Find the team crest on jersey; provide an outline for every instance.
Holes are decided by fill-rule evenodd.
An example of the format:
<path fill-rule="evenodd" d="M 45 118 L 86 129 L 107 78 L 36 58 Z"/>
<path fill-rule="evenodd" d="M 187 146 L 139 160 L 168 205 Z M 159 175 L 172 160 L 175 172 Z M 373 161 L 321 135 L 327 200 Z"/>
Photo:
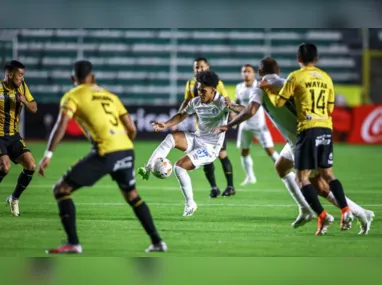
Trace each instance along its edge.
<path fill-rule="evenodd" d="M 217 108 L 213 108 L 211 111 L 213 115 L 217 115 L 219 111 Z"/>
<path fill-rule="evenodd" d="M 307 116 L 306 114 L 306 119 L 308 120 L 312 120 L 312 115 L 308 114 Z"/>

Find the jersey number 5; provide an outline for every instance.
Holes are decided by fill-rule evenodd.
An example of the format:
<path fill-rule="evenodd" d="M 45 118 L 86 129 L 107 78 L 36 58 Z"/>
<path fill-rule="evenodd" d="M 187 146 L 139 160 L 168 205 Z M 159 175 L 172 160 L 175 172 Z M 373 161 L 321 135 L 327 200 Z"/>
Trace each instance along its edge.
<path fill-rule="evenodd" d="M 325 94 L 326 90 L 322 89 L 320 91 L 318 95 L 315 93 L 315 89 L 310 89 L 312 104 L 312 108 L 311 112 L 314 113 L 316 113 L 316 109 L 320 109 L 322 110 L 321 114 L 325 114 L 326 110 L 325 99 Z"/>
<path fill-rule="evenodd" d="M 108 110 L 108 108 L 110 105 L 110 103 L 101 103 L 102 106 L 104 111 L 106 114 L 111 116 L 112 118 L 112 119 L 108 121 L 114 126 L 118 126 L 119 124 L 118 119 L 112 111 Z"/>

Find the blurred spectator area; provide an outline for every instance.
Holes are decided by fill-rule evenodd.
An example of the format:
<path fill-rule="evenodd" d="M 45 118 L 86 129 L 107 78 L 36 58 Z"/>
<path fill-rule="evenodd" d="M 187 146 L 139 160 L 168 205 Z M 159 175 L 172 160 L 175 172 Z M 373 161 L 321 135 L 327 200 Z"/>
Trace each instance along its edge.
<path fill-rule="evenodd" d="M 72 65 L 75 60 L 84 58 L 92 61 L 95 67 L 97 82 L 106 88 L 120 95 L 126 104 L 149 104 L 176 103 L 182 100 L 186 81 L 193 76 L 192 71 L 193 58 L 201 56 L 206 57 L 210 62 L 212 69 L 216 71 L 227 86 L 235 86 L 240 80 L 240 69 L 243 64 L 257 65 L 261 58 L 271 55 L 279 62 L 283 76 L 298 68 L 296 54 L 298 45 L 305 41 L 313 42 L 318 46 L 320 57 L 319 66 L 331 75 L 336 85 L 362 85 L 362 55 L 364 42 L 361 29 L 336 29 L 326 30 L 304 29 L 204 29 L 196 30 L 192 29 L 119 29 L 108 30 L 80 29 L 24 29 L 22 30 L 2 30 L 0 52 L 2 63 L 16 54 L 21 62 L 27 65 L 26 81 L 38 101 L 57 102 L 64 92 L 71 88 L 70 78 Z M 382 31 L 375 30 L 371 34 L 375 35 L 375 41 L 380 45 L 382 41 Z M 14 33 L 16 40 L 7 34 Z"/>

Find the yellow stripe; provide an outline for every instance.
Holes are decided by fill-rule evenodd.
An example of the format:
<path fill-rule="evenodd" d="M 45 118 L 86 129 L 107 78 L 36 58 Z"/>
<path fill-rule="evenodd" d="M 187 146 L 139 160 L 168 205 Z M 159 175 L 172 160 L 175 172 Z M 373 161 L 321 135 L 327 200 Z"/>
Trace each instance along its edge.
<path fill-rule="evenodd" d="M 135 208 L 139 206 L 143 203 L 143 200 L 140 200 L 132 206 Z"/>
<path fill-rule="evenodd" d="M 362 98 L 362 103 L 367 103 L 370 99 L 370 93 L 369 95 L 370 89 L 370 52 L 369 50 L 365 50 L 363 53 L 363 79 L 362 77 L 363 85 L 363 90 L 364 90 Z"/>
<path fill-rule="evenodd" d="M 58 199 L 55 200 L 58 202 L 65 200 L 71 199 L 71 196 L 69 195 L 62 197 Z"/>

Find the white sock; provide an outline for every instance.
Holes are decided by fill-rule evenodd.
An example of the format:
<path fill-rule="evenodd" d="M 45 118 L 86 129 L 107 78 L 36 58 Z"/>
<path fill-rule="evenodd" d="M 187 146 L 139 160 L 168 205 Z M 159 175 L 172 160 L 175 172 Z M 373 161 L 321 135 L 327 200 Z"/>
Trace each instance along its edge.
<path fill-rule="evenodd" d="M 172 135 L 170 134 L 169 133 L 166 137 L 154 151 L 151 156 L 147 164 L 147 165 L 150 169 L 150 171 L 153 167 L 154 163 L 157 158 L 161 157 L 166 158 L 169 153 L 175 146 L 175 141 Z"/>
<path fill-rule="evenodd" d="M 290 172 L 280 180 L 284 183 L 290 194 L 298 205 L 300 210 L 305 210 L 309 211 L 313 213 L 309 205 L 305 199 L 296 181 L 296 177 L 294 172 Z"/>
<path fill-rule="evenodd" d="M 188 206 L 191 203 L 195 203 L 194 200 L 193 196 L 192 185 L 190 177 L 187 172 L 187 170 L 178 166 L 175 166 L 174 170 L 176 178 L 177 178 L 180 185 L 180 187 L 185 198 L 185 201 Z"/>
<path fill-rule="evenodd" d="M 279 157 L 279 153 L 276 151 L 274 151 L 271 157 L 274 162 L 276 162 Z"/>
<path fill-rule="evenodd" d="M 360 206 L 347 197 L 346 196 L 346 201 L 354 216 L 359 217 L 364 214 L 365 210 Z M 329 202 L 338 208 L 339 208 L 338 204 L 332 192 L 329 192 L 328 196 L 326 198 Z"/>
<path fill-rule="evenodd" d="M 248 156 L 241 156 L 241 160 L 242 166 L 246 174 L 246 178 L 254 180 L 255 179 L 255 175 L 253 169 L 253 161 L 250 155 L 246 155 Z"/>

